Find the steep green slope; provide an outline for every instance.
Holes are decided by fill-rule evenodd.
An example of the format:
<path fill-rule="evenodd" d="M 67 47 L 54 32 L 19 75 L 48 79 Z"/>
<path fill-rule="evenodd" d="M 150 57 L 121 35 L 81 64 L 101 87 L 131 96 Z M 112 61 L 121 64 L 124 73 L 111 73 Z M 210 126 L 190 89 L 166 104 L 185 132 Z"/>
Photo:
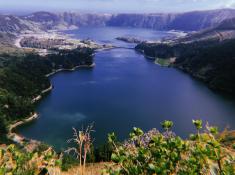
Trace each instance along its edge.
<path fill-rule="evenodd" d="M 168 44 L 164 43 L 142 43 L 136 46 L 136 49 L 142 52 L 146 55 L 155 58 L 169 58 L 176 57 L 176 61 L 172 65 L 185 71 L 189 73 L 193 76 L 206 82 L 210 88 L 221 91 L 226 93 L 235 95 L 235 68 L 234 70 L 235 62 L 235 40 L 226 40 L 222 42 L 212 41 L 213 40 L 208 41 L 200 41 L 188 43 L 172 43 Z"/>
<path fill-rule="evenodd" d="M 3 133 L 7 133 L 7 125 L 14 121 L 22 119 L 29 116 L 34 110 L 34 103 L 32 103 L 32 99 L 41 94 L 41 91 L 48 88 L 50 85 L 49 79 L 45 75 L 54 71 L 58 69 L 70 69 L 76 66 L 83 65 L 91 65 L 93 62 L 92 57 L 93 49 L 76 49 L 71 51 L 62 50 L 58 51 L 54 54 L 48 55 L 45 58 L 35 54 L 30 54 L 10 55 L 6 54 L 0 55 L 0 117 L 1 125 L 0 129 Z"/>

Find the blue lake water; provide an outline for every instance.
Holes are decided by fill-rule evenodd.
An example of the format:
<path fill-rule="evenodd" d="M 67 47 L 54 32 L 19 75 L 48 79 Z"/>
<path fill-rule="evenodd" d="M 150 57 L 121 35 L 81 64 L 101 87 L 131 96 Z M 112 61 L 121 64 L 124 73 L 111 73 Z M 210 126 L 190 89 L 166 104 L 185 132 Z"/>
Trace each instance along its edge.
<path fill-rule="evenodd" d="M 140 54 L 131 49 L 114 49 L 96 53 L 94 60 L 96 66 L 92 69 L 82 68 L 72 72 L 61 72 L 55 75 L 50 78 L 54 88 L 51 93 L 42 100 L 38 106 L 37 111 L 40 115 L 39 119 L 18 129 L 19 133 L 31 138 L 39 140 L 55 146 L 57 149 L 66 148 L 67 144 L 66 142 L 72 135 L 72 127 L 79 128 L 93 122 L 95 123 L 95 144 L 101 144 L 105 142 L 109 132 L 116 132 L 120 139 L 126 138 L 133 127 L 140 127 L 146 131 L 152 128 L 161 129 L 160 122 L 166 120 L 172 120 L 175 124 L 173 130 L 182 137 L 187 137 L 189 133 L 195 131 L 191 121 L 198 118 L 218 126 L 222 129 L 229 125 L 231 129 L 235 129 L 235 102 L 216 93 L 207 88 L 204 84 L 192 78 L 187 74 L 173 68 L 160 67 Z M 155 40 L 172 35 L 168 33 L 142 29 L 118 28 L 82 28 L 78 30 L 66 32 L 77 38 L 89 38 L 101 43 L 112 43 L 119 46 L 129 47 L 133 47 L 133 44 L 129 44 L 113 39 L 119 36 L 133 36 L 145 39 Z"/>

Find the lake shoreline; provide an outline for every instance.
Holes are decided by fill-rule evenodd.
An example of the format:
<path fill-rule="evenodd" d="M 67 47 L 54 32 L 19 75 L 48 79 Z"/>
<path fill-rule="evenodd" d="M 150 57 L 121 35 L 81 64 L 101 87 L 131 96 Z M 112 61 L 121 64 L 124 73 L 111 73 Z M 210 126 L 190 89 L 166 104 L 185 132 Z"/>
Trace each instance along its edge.
<path fill-rule="evenodd" d="M 39 118 L 38 112 L 37 114 L 36 112 L 34 113 L 29 117 L 23 120 L 17 121 L 16 123 L 9 125 L 8 134 L 7 133 L 7 138 L 21 145 L 23 145 L 23 143 L 27 140 L 28 140 L 27 138 L 21 135 L 14 131 L 16 129 L 21 126 L 25 124 L 33 121 Z M 33 139 L 29 139 L 29 142 L 35 141 Z"/>
<path fill-rule="evenodd" d="M 33 112 L 30 116 L 22 120 L 21 120 L 9 125 L 7 136 L 7 138 L 21 145 L 23 145 L 23 144 L 25 141 L 30 143 L 33 142 L 35 143 L 36 142 L 40 144 L 42 142 L 35 140 L 26 138 L 25 136 L 21 135 L 14 131 L 15 130 L 20 127 L 26 124 L 38 119 L 39 118 L 39 114 L 37 112 Z M 92 65 L 82 65 L 76 66 L 70 69 L 58 69 L 50 73 L 45 75 L 45 77 L 49 78 L 49 77 L 54 75 L 57 73 L 65 71 L 75 71 L 79 68 L 91 68 L 95 67 L 95 63 L 90 64 Z M 53 86 L 51 83 L 50 86 L 47 88 L 41 91 L 41 94 L 32 99 L 32 103 L 34 103 L 38 102 L 42 99 L 43 95 L 53 90 Z"/>
<path fill-rule="evenodd" d="M 149 80 L 151 80 L 151 77 L 155 77 L 152 79 L 151 83 L 153 83 L 152 86 L 156 86 L 158 90 L 158 87 L 163 86 L 160 83 L 155 83 L 157 81 L 157 78 L 160 78 L 160 80 L 164 80 L 163 83 L 166 83 L 171 85 L 171 81 L 172 80 L 169 75 L 171 75 L 171 72 L 176 72 L 172 69 L 157 68 L 160 67 L 161 65 L 158 64 L 154 65 L 154 61 L 156 58 L 153 57 L 149 57 L 147 55 L 144 55 L 146 57 L 146 59 L 143 58 L 142 54 L 138 54 L 138 51 L 142 52 L 134 48 L 131 48 L 130 52 L 127 48 L 124 48 L 129 46 L 124 43 L 120 45 L 125 47 L 114 47 L 114 48 L 109 48 L 109 49 L 98 49 L 94 50 L 94 54 L 93 55 L 97 56 L 95 57 L 95 61 L 98 66 L 95 70 L 92 70 L 92 74 L 91 75 L 97 75 L 97 73 L 100 73 L 98 75 L 103 75 L 101 73 L 105 73 L 101 70 L 103 66 L 107 66 L 108 67 L 106 70 L 110 71 L 107 74 L 104 74 L 111 77 L 111 76 L 115 78 L 119 76 L 125 76 L 124 73 L 130 73 L 128 75 L 133 76 L 135 78 L 137 73 L 139 75 L 140 73 L 143 73 L 143 75 L 150 75 L 145 78 L 143 78 L 143 83 L 141 78 L 141 76 L 138 78 L 138 82 L 140 82 L 141 84 L 147 84 L 145 83 L 146 82 L 148 83 Z M 99 79 L 96 82 L 93 81 L 93 77 L 91 79 L 86 79 L 87 77 L 85 72 L 83 77 L 83 71 L 81 72 L 82 75 L 81 76 L 83 78 L 84 77 L 84 80 L 90 80 L 87 84 L 85 83 L 81 85 L 86 85 L 87 87 L 90 87 L 89 84 L 92 84 L 93 87 L 96 87 L 92 89 L 93 91 L 91 93 L 88 94 L 81 95 L 75 98 L 75 92 L 79 92 L 78 94 L 80 94 L 81 90 L 85 90 L 84 92 L 87 92 L 85 88 L 83 88 L 84 86 L 80 86 L 79 77 L 80 75 L 76 76 L 76 78 L 71 80 L 72 83 L 74 83 L 72 89 L 66 81 L 66 84 L 63 84 L 63 88 L 62 94 L 64 93 L 65 96 L 68 101 L 66 103 L 70 103 L 73 109 L 73 106 L 77 106 L 72 104 L 72 99 L 67 98 L 68 96 L 66 96 L 68 94 L 70 98 L 70 89 L 68 90 L 68 92 L 65 91 L 68 89 L 67 87 L 71 88 L 71 92 L 73 87 L 75 90 L 71 97 L 74 97 L 75 99 L 77 99 L 76 103 L 77 103 L 78 108 L 73 111 L 81 111 L 81 114 L 79 113 L 79 115 L 83 115 L 89 116 L 83 112 L 83 108 L 80 109 L 79 107 L 82 106 L 84 104 L 84 107 L 86 103 L 93 105 L 93 101 L 91 101 L 92 104 L 89 101 L 95 97 L 94 89 L 96 91 L 97 87 L 99 88 L 99 85 L 97 84 L 97 86 L 94 84 L 99 81 Z M 51 127 L 46 125 L 48 125 L 40 122 L 35 122 L 35 123 L 29 124 L 29 127 L 26 128 L 25 130 L 23 126 L 22 129 L 20 128 L 18 131 L 28 137 L 40 139 L 39 140 L 43 140 L 47 141 L 47 134 L 46 131 L 43 133 L 36 133 L 37 134 L 31 133 L 31 127 L 32 127 L 32 131 L 34 131 L 34 128 L 39 129 L 45 126 Z M 183 83 L 181 83 L 181 79 L 176 79 L 179 80 L 177 84 L 180 84 L 178 87 L 180 87 L 189 84 L 189 87 L 187 85 L 186 90 L 190 90 L 188 92 L 194 92 L 195 90 L 195 85 L 198 86 L 200 88 L 200 83 L 199 86 L 197 84 L 194 85 L 191 81 L 191 78 L 187 79 L 187 77 L 183 79 Z M 114 68 L 108 66 L 111 66 L 109 64 L 113 65 L 122 61 L 123 63 L 130 60 L 130 62 L 127 62 L 128 64 L 125 65 L 120 63 L 120 68 L 121 66 L 127 66 L 128 68 L 119 71 L 117 71 L 117 73 L 114 70 L 112 73 L 110 70 L 114 69 Z M 150 107 L 148 107 L 148 109 L 151 109 L 147 111 L 150 111 L 148 115 L 148 112 L 146 113 L 146 117 L 149 117 L 149 119 L 152 119 L 154 122 L 155 120 L 157 121 L 161 119 L 162 120 L 166 119 L 164 118 L 164 115 L 162 115 L 163 117 L 160 116 L 160 119 L 155 119 L 155 117 L 152 118 L 153 115 L 158 115 L 158 112 L 155 112 L 155 110 L 152 110 L 152 105 L 150 104 Z M 51 80 L 53 79 L 53 83 L 57 87 L 57 84 L 54 82 L 54 76 L 53 75 L 61 71 L 74 71 L 75 68 L 72 69 L 57 69 L 57 70 L 53 70 L 52 68 L 51 71 L 46 76 L 48 77 L 53 76 Z M 39 121 L 44 120 L 45 119 L 46 123 L 48 118 L 48 121 L 53 123 L 55 119 L 52 118 L 50 119 L 50 116 L 53 116 L 53 114 L 45 114 L 45 117 L 40 118 Z M 156 100 L 157 98 L 151 98 L 156 96 L 160 96 L 162 94 L 157 90 L 157 92 L 151 94 L 150 98 L 153 102 L 158 104 L 158 101 L 160 100 Z M 146 122 L 146 124 L 143 122 L 143 126 L 142 123 L 136 122 L 137 124 L 134 124 L 140 126 L 141 128 L 148 127 L 151 125 L 151 128 L 156 126 L 152 126 L 153 125 Z M 55 77 L 62 76 L 65 80 L 69 80 L 67 79 L 67 76 L 70 76 L 70 73 L 68 73 L 68 75 L 66 75 L 67 73 L 57 74 Z M 100 141 L 103 141 L 104 139 L 104 134 L 96 132 L 98 133 L 95 139 L 98 140 L 100 136 Z M 98 109 L 94 115 L 95 116 L 103 116 L 102 111 Z M 157 74 L 153 76 L 147 73 L 150 71 L 158 71 L 159 74 Z M 173 90 L 170 87 L 168 92 L 172 93 L 172 94 L 178 94 L 174 92 L 181 92 L 177 90 Z M 172 75 L 176 78 L 181 77 L 182 73 L 179 73 L 180 75 L 176 74 Z M 115 79 L 116 82 L 114 83 L 119 83 L 122 88 L 123 82 L 119 82 L 120 80 Z M 43 105 L 42 105 L 44 109 L 44 106 L 46 107 L 49 106 L 50 104 L 45 103 L 44 105 L 44 99 L 43 99 Z M 130 68 L 135 66 L 128 66 L 129 65 L 132 65 L 128 63 L 136 64 L 135 67 L 138 67 L 134 69 Z M 149 71 L 143 71 L 142 68 L 148 66 Z M 67 135 L 63 133 L 64 131 L 62 130 L 62 138 L 65 140 L 65 138 L 63 138 L 64 135 L 67 138 L 69 137 Z M 105 60 L 110 61 L 116 59 L 117 61 L 115 61 L 105 64 Z M 49 95 L 49 97 L 54 96 L 55 93 L 53 93 L 57 91 L 57 88 L 54 89 L 52 95 Z M 144 60 L 144 62 L 138 62 L 140 59 L 138 59 L 138 57 L 142 57 L 141 59 Z M 145 116 L 144 109 L 140 108 L 140 112 L 143 111 L 143 116 Z M 113 83 L 111 84 L 112 90 L 116 90 L 116 87 L 113 87 Z M 107 81 L 107 83 L 109 83 L 108 80 L 111 80 L 104 77 L 102 80 L 105 78 L 105 81 Z M 117 90 L 118 93 L 120 92 L 120 98 L 123 93 L 121 93 L 121 90 Z M 75 114 L 77 115 L 77 113 L 71 112 L 71 116 L 73 115 L 75 117 Z M 99 60 L 96 57 L 103 57 L 99 63 Z M 103 92 L 103 89 L 100 88 L 98 93 Z M 142 104 L 142 106 L 145 106 L 147 103 L 144 104 L 138 102 L 138 104 Z M 134 93 L 130 95 L 135 95 L 135 97 L 140 97 Z M 174 110 L 174 106 L 170 106 L 171 110 Z M 54 145 L 54 141 L 52 140 L 52 143 L 50 139 L 49 142 Z M 127 86 L 125 87 L 123 86 L 123 89 L 128 87 L 132 87 L 132 83 L 131 86 Z M 194 114 L 189 113 L 189 117 L 193 116 Z M 97 130 L 101 130 L 98 128 L 101 127 L 102 125 L 101 123 L 100 126 L 97 127 Z M 149 88 L 149 86 L 146 85 L 146 87 L 144 85 L 143 88 Z M 78 124 L 76 127 L 79 128 L 79 126 L 83 121 Z M 91 65 L 81 67 L 93 67 Z M 131 100 L 132 102 L 131 104 L 135 104 L 134 100 Z M 110 114 L 117 118 L 116 114 Z M 58 143 L 55 143 L 55 145 L 59 145 L 60 141 L 58 141 Z M 149 63 L 153 64 L 153 66 L 148 65 L 148 61 Z M 161 73 L 167 73 L 162 76 L 160 75 Z M 61 103 L 59 101 L 57 102 L 56 100 L 55 103 L 57 105 L 58 103 Z M 38 110 L 39 113 L 41 111 L 41 105 L 40 108 Z M 52 108 L 55 112 L 57 112 L 56 110 L 58 109 Z M 160 105 L 164 105 L 164 100 L 163 103 L 159 103 Z M 99 76 L 94 76 L 95 78 L 100 78 Z M 204 96 L 204 92 L 202 88 L 202 92 L 203 92 L 202 96 Z M 48 96 L 46 96 L 45 101 L 47 101 Z M 176 110 L 181 112 L 181 108 Z M 70 118 L 66 118 L 66 121 L 71 119 Z M 68 126 L 65 124 L 61 123 L 61 125 Z M 152 59 L 153 61 L 149 61 L 147 59 Z M 170 68 L 176 68 L 171 65 Z M 184 114 L 185 109 L 182 110 L 182 112 Z M 215 115 L 217 111 L 220 112 L 221 110 L 216 110 Z M 60 115 L 60 113 L 57 114 L 57 118 Z M 132 127 L 131 126 L 126 126 L 126 128 Z M 210 96 L 208 96 L 208 99 L 212 98 Z M 110 91 L 110 96 L 113 97 Z M 70 114 L 70 111 L 65 111 Z M 84 71 L 87 72 L 88 71 L 90 73 L 90 70 Z M 144 100 L 149 100 L 149 99 L 145 99 L 143 96 Z M 166 76 L 169 76 L 169 78 L 167 79 Z M 127 82 L 128 85 L 128 82 L 132 81 L 129 79 L 129 81 Z M 80 72 L 78 72 L 76 74 L 80 74 Z M 103 111 L 107 110 L 107 109 L 103 109 Z M 97 104 L 95 104 L 96 106 L 93 107 L 97 107 Z M 136 53 L 131 53 L 136 51 Z M 129 58 L 124 60 L 124 58 Z M 138 65 L 136 63 L 141 63 Z M 178 72 L 183 72 L 179 70 Z M 118 73 L 123 71 L 123 73 Z M 149 79 L 146 81 L 144 79 Z M 75 82 L 76 82 L 76 87 L 75 87 Z M 191 85 L 193 89 L 191 90 Z M 177 117 L 177 112 L 176 112 L 176 117 Z M 106 119 L 106 116 L 104 115 L 104 117 Z M 142 120 L 142 118 L 139 118 L 140 120 Z M 167 119 L 172 119 L 172 118 L 167 118 Z M 114 126 L 116 126 L 116 124 L 113 124 Z M 179 132 L 181 132 L 181 129 L 179 130 Z M 56 136 L 54 135 L 54 138 L 56 138 Z M 136 80 L 134 79 L 135 81 L 133 81 L 135 83 Z M 184 104 L 184 101 L 181 103 Z M 64 89 L 64 85 L 66 85 Z M 165 86 L 166 90 L 168 90 Z M 196 86 L 196 90 L 198 90 Z M 59 95 L 61 95 L 61 91 Z M 166 114 L 166 118 L 168 115 Z M 137 115 L 138 117 L 142 117 Z M 99 119 L 97 119 L 99 123 Z M 125 127 L 125 125 L 121 125 Z M 178 132 L 178 128 L 176 130 Z M 62 140 L 61 138 L 57 138 Z M 117 67 L 115 67 L 115 70 Z M 109 93 L 109 91 L 106 92 Z M 98 97 L 101 95 L 98 95 Z M 204 107 L 201 108 L 204 109 Z M 202 113 L 205 111 L 202 111 Z M 135 114 L 135 112 L 132 113 Z M 45 134 L 44 137 L 43 134 Z M 40 137 L 38 137 L 38 134 Z M 113 75 L 115 73 L 115 75 Z M 150 90 L 152 90 L 152 88 Z M 63 97 L 63 95 L 61 97 Z M 108 99 L 106 101 L 108 101 Z M 197 102 L 195 102 L 197 104 Z M 122 121 L 122 119 L 120 121 Z"/>
<path fill-rule="evenodd" d="M 47 77 L 49 77 L 57 73 L 65 71 L 74 71 L 79 68 L 91 68 L 95 67 L 95 63 L 90 64 L 92 65 L 82 65 L 76 66 L 70 69 L 66 69 L 64 68 L 58 69 L 54 71 L 52 71 L 51 73 L 44 75 Z"/>

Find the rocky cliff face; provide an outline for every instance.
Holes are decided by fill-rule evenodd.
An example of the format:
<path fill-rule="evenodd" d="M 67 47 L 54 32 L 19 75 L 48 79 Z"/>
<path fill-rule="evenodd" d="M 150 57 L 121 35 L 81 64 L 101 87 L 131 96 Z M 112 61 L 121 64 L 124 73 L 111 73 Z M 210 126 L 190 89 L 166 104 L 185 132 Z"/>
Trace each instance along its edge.
<path fill-rule="evenodd" d="M 221 9 L 223 10 L 200 11 L 184 13 L 174 14 L 119 14 L 115 15 L 109 14 L 91 14 L 71 13 L 67 12 L 61 13 L 38 12 L 28 15 L 18 17 L 11 15 L 0 15 L 0 32 L 17 33 L 28 30 L 33 31 L 55 29 L 61 30 L 70 28 L 73 29 L 78 27 L 89 26 L 107 26 L 130 27 L 147 28 L 151 29 L 160 30 L 176 30 L 191 31 L 195 31 L 218 26 L 219 24 L 221 29 L 231 23 L 235 24 L 235 21 L 229 19 L 235 18 L 235 10 L 227 9 Z M 221 22 L 225 20 L 227 20 L 222 25 Z"/>
<path fill-rule="evenodd" d="M 114 26 L 136 27 L 149 28 L 159 30 L 175 30 L 192 31 L 196 31 L 217 26 L 218 25 L 223 21 L 227 19 L 235 17 L 235 10 L 227 9 L 222 9 L 222 10 L 200 11 L 176 14 L 123 14 L 113 15 L 111 19 L 107 22 L 107 25 Z"/>
<path fill-rule="evenodd" d="M 216 28 L 219 30 L 235 30 L 235 18 L 230 18 L 226 19 L 220 23 L 220 25 Z"/>
<path fill-rule="evenodd" d="M 55 13 L 43 12 L 39 12 L 24 16 L 22 19 L 29 21 L 38 23 L 42 24 L 47 29 L 59 28 L 63 27 L 67 27 L 98 26 L 107 26 L 130 27 L 147 28 L 151 29 L 160 30 L 175 30 L 192 31 L 196 31 L 217 26 L 226 19 L 229 19 L 235 17 L 235 10 L 229 9 L 220 9 L 222 10 L 200 11 L 174 14 L 170 13 L 160 14 L 118 14 L 114 15 L 110 14 L 91 14 L 71 13 L 67 12 L 54 14 Z"/>
<path fill-rule="evenodd" d="M 56 13 L 58 14 L 47 12 L 37 12 L 32 14 L 21 17 L 25 20 L 40 24 L 42 25 L 42 26 L 45 30 L 56 29 L 62 30 L 71 28 L 72 29 L 79 27 L 88 26 L 105 26 L 107 21 L 111 18 L 112 15 L 104 14 L 89 14 L 71 13 L 67 12 L 61 13 Z"/>
<path fill-rule="evenodd" d="M 86 26 L 106 26 L 107 21 L 109 21 L 112 15 L 110 14 L 86 14 L 72 13 L 64 12 L 66 13 L 61 13 L 57 15 L 65 22 L 70 25 L 74 25 L 79 27 Z"/>
<path fill-rule="evenodd" d="M 170 23 L 169 27 L 170 29 L 181 30 L 196 31 L 208 28 L 211 28 L 216 26 L 226 19 L 232 18 L 235 17 L 235 10 L 229 9 L 223 9 L 221 10 L 201 11 L 190 12 L 181 14 L 178 14 L 174 20 Z"/>
<path fill-rule="evenodd" d="M 167 30 L 168 28 L 169 23 L 175 19 L 176 15 L 172 14 L 119 14 L 117 15 L 113 15 L 111 19 L 107 22 L 107 25 L 112 26 L 130 27 L 147 28 L 161 30 Z"/>
<path fill-rule="evenodd" d="M 175 40 L 175 42 L 181 43 L 183 42 L 185 43 L 199 41 L 215 41 L 220 42 L 225 40 L 234 39 L 235 39 L 235 17 L 231 18 L 229 18 L 224 20 L 221 22 L 215 27 L 206 28 L 206 29 L 200 31 L 194 32 L 189 33 L 186 37 L 180 38 Z"/>

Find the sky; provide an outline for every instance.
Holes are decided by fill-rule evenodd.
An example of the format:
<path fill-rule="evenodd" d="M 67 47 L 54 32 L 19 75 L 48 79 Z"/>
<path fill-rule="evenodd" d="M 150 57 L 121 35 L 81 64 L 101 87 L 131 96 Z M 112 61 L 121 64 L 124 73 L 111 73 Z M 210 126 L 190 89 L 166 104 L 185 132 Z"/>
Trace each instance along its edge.
<path fill-rule="evenodd" d="M 118 13 L 146 13 L 169 12 L 181 12 L 198 10 L 202 10 L 224 8 L 235 8 L 235 0 L 0 0 L 0 11 L 37 11 L 41 10 L 54 11 L 71 11 L 90 12 L 94 12 L 111 13 L 109 12 Z"/>

